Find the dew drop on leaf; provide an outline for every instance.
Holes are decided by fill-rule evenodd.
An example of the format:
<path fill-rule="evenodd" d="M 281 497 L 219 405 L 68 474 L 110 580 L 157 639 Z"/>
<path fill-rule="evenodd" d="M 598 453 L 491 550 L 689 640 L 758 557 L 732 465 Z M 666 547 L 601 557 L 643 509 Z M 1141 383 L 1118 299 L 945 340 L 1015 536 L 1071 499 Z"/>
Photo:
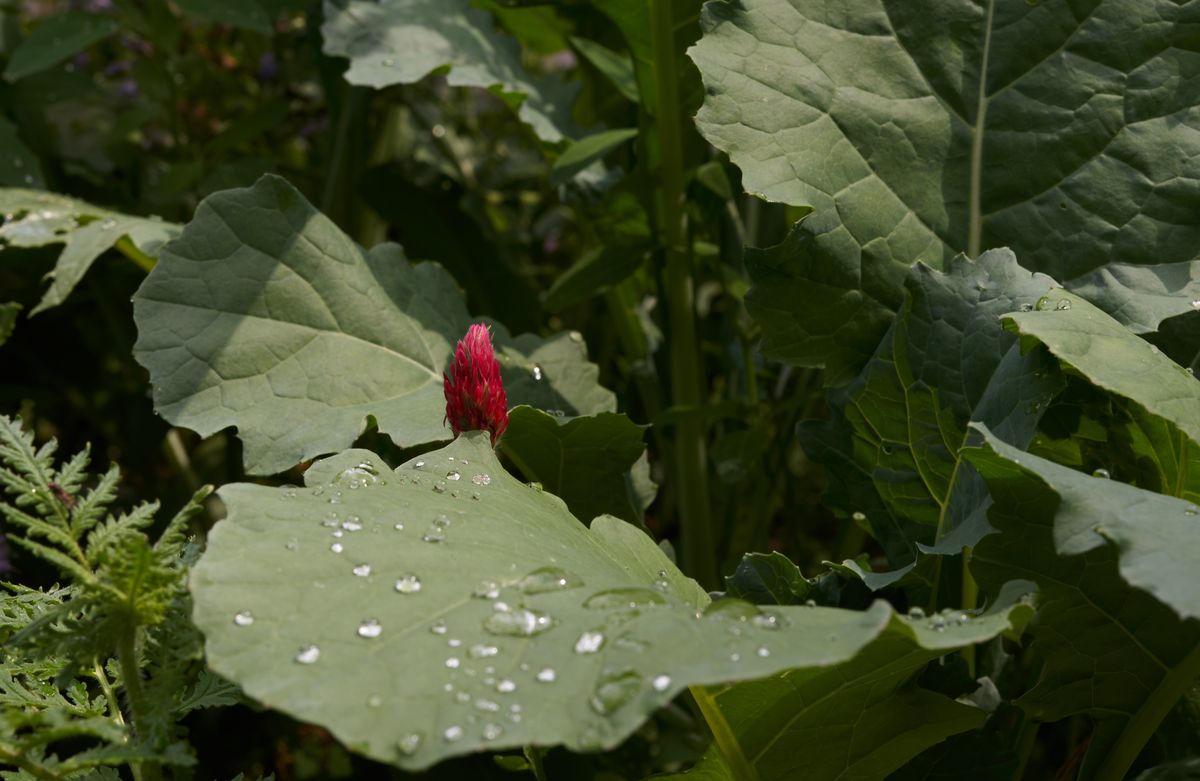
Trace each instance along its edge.
<path fill-rule="evenodd" d="M 644 588 L 633 587 L 613 589 L 598 592 L 589 597 L 584 603 L 585 607 L 595 609 L 633 608 L 649 607 L 667 604 L 667 600 L 660 592 Z"/>
<path fill-rule="evenodd" d="M 503 735 L 503 728 L 499 725 L 493 723 L 489 723 L 484 726 L 482 733 L 483 738 L 489 741 L 497 739 Z"/>
<path fill-rule="evenodd" d="M 500 704 L 485 698 L 477 698 L 473 706 L 478 710 L 485 712 L 499 712 L 500 708 Z"/>
<path fill-rule="evenodd" d="M 1071 304 L 1070 300 L 1064 298 L 1059 300 L 1054 308 L 1058 311 L 1065 311 L 1071 309 Z"/>
<path fill-rule="evenodd" d="M 566 590 L 583 586 L 584 584 L 581 578 L 559 567 L 550 566 L 540 568 L 529 573 L 517 583 L 517 588 L 522 592 L 529 595 L 549 592 Z"/>
<path fill-rule="evenodd" d="M 491 481 L 491 476 L 485 473 L 477 474 L 472 477 L 472 481 L 475 485 L 482 486 L 490 485 Z"/>
<path fill-rule="evenodd" d="M 516 690 L 516 683 L 510 679 L 505 678 L 496 683 L 496 691 L 503 693 L 510 693 Z"/>
<path fill-rule="evenodd" d="M 920 606 L 913 606 L 908 610 L 907 614 L 910 619 L 921 619 L 925 617 L 925 612 Z"/>
<path fill-rule="evenodd" d="M 471 658 L 485 658 L 497 656 L 499 650 L 495 645 L 476 644 L 469 649 L 468 653 Z"/>
<path fill-rule="evenodd" d="M 437 619 L 430 627 L 431 633 L 440 635 L 444 635 L 447 631 L 447 626 L 445 621 L 441 619 Z"/>
<path fill-rule="evenodd" d="M 461 473 L 456 470 L 452 470 L 446 473 L 446 479 L 450 481 L 457 481 L 461 479 Z"/>
<path fill-rule="evenodd" d="M 371 571 L 371 565 L 364 563 L 354 567 L 352 571 L 355 576 L 362 577 L 366 577 L 370 575 Z"/>
<path fill-rule="evenodd" d="M 252 625 L 254 622 L 254 618 L 250 611 L 240 611 L 233 616 L 233 623 L 238 626 L 244 627 Z"/>
<path fill-rule="evenodd" d="M 357 629 L 358 636 L 369 639 L 377 638 L 382 634 L 382 625 L 375 619 L 368 619 L 359 625 Z"/>
<path fill-rule="evenodd" d="M 543 378 L 543 370 L 539 364 L 534 364 L 531 370 L 531 374 L 534 381 L 540 382 Z"/>
<path fill-rule="evenodd" d="M 420 579 L 414 574 L 406 574 L 397 580 L 395 584 L 395 590 L 403 594 L 414 594 L 420 592 L 422 587 Z"/>
<path fill-rule="evenodd" d="M 338 554 L 342 553 L 344 549 L 343 544 L 336 542 L 330 546 L 330 549 L 333 553 Z"/>
<path fill-rule="evenodd" d="M 400 739 L 397 744 L 398 749 L 404 756 L 411 756 L 415 754 L 421 746 L 423 739 L 421 735 L 417 733 L 409 733 Z"/>
<path fill-rule="evenodd" d="M 382 698 L 378 695 L 372 695 L 368 697 L 366 702 L 367 706 L 373 708 L 377 708 L 381 707 L 383 702 Z"/>
<path fill-rule="evenodd" d="M 1108 479 L 1110 478 L 1110 474 L 1108 470 L 1101 468 L 1099 468 L 1093 471 L 1092 475 L 1097 478 Z"/>
<path fill-rule="evenodd" d="M 590 654 L 598 652 L 603 647 L 605 640 L 605 636 L 601 631 L 595 630 L 590 630 L 582 633 L 574 645 L 574 650 L 576 654 Z"/>
<path fill-rule="evenodd" d="M 306 645 L 300 649 L 295 658 L 296 662 L 302 664 L 311 664 L 316 662 L 319 658 L 321 653 L 319 647 L 315 645 Z"/>
<path fill-rule="evenodd" d="M 450 669 L 458 669 L 461 665 L 461 660 L 456 657 L 448 657 L 445 662 L 445 666 Z"/>
<path fill-rule="evenodd" d="M 589 703 L 593 710 L 601 715 L 609 715 L 630 701 L 640 688 L 641 684 L 639 675 L 631 669 L 602 675 L 597 684 Z"/>
<path fill-rule="evenodd" d="M 662 674 L 653 678 L 652 683 L 653 690 L 661 692 L 664 691 L 671 685 L 672 678 L 668 675 Z"/>
<path fill-rule="evenodd" d="M 503 609 L 499 609 L 494 612 L 484 621 L 483 628 L 492 634 L 508 636 L 531 636 L 539 634 L 552 628 L 554 624 L 553 618 L 543 612 L 525 608 L 510 608 L 505 605 Z"/>
<path fill-rule="evenodd" d="M 769 649 L 765 646 L 760 646 L 756 652 L 758 656 L 763 658 L 768 657 L 770 653 Z"/>
<path fill-rule="evenodd" d="M 463 728 L 457 725 L 453 725 L 445 729 L 443 736 L 447 742 L 454 742 L 462 738 L 463 734 Z"/>
<path fill-rule="evenodd" d="M 556 679 L 556 672 L 553 668 L 545 667 L 536 674 L 537 681 L 545 683 L 554 682 Z"/>
<path fill-rule="evenodd" d="M 346 520 L 342 522 L 341 527 L 346 531 L 354 532 L 362 530 L 363 526 L 358 516 L 352 516 L 348 516 Z"/>

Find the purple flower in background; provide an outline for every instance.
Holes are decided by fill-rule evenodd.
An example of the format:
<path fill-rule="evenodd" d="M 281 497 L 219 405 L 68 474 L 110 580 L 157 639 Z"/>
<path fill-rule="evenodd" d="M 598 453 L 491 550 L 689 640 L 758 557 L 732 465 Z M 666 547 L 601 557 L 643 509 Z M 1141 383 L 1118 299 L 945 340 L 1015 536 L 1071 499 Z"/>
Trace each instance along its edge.
<path fill-rule="evenodd" d="M 274 80 L 278 73 L 278 62 L 274 52 L 268 52 L 263 54 L 259 61 L 257 73 L 258 79 L 264 82 Z"/>
<path fill-rule="evenodd" d="M 118 94 L 123 98 L 130 99 L 134 98 L 138 95 L 139 89 L 136 79 L 125 79 L 118 85 L 117 90 Z"/>
<path fill-rule="evenodd" d="M 549 72 L 566 72 L 576 67 L 577 63 L 577 59 L 573 51 L 565 48 L 564 50 L 548 55 L 542 59 L 541 63 L 544 69 Z"/>

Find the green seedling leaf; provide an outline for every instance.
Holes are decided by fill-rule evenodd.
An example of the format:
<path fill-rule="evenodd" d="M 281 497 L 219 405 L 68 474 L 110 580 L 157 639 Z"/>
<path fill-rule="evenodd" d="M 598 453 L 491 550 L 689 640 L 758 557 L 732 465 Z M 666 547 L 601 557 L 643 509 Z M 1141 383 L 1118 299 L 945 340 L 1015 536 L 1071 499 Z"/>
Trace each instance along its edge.
<path fill-rule="evenodd" d="M 350 446 L 370 419 L 402 448 L 446 440 L 442 373 L 456 343 L 471 322 L 453 279 L 437 264 L 410 265 L 399 246 L 385 243 L 365 252 L 282 178 L 266 175 L 252 187 L 219 192 L 205 199 L 180 237 L 162 250 L 159 262 L 134 297 L 134 317 L 140 331 L 134 357 L 151 372 L 156 409 L 168 420 L 207 435 L 235 425 L 245 445 L 246 470 L 259 474 L 278 472 L 305 460 Z M 598 368 L 587 362 L 582 337 L 575 332 L 544 339 L 529 334 L 513 338 L 498 324 L 493 328 L 509 402 L 580 415 L 614 411 L 614 395 L 597 384 Z"/>
<path fill-rule="evenodd" d="M 1053 287 L 1053 280 L 1021 269 L 1011 251 L 991 249 L 974 262 L 959 256 L 942 272 L 917 263 L 909 272 L 905 285 L 907 300 L 887 335 L 859 376 L 851 384 L 830 394 L 831 421 L 801 424 L 800 441 L 809 456 L 831 468 L 826 502 L 865 524 L 897 568 L 912 563 L 922 545 L 927 552 L 957 554 L 987 533 L 987 492 L 973 468 L 960 457 L 969 433 L 968 421 L 981 421 L 1000 430 L 1016 444 L 1029 444 L 1039 419 L 1062 383 L 1053 362 L 1044 352 L 1021 353 L 1017 340 L 1003 329 L 999 317 L 1023 306 L 1029 307 Z"/>
<path fill-rule="evenodd" d="M 613 51 L 603 45 L 585 38 L 570 37 L 569 41 L 579 54 L 610 80 L 620 93 L 631 102 L 638 103 L 640 98 L 631 57 Z"/>
<path fill-rule="evenodd" d="M 0 345 L 4 344 L 12 334 L 14 329 L 17 318 L 22 307 L 18 302 L 7 302 L 0 305 Z"/>
<path fill-rule="evenodd" d="M 5 219 L 0 225 L 0 246 L 37 247 L 53 244 L 65 244 L 54 269 L 50 273 L 51 284 L 41 300 L 30 312 L 30 316 L 62 303 L 99 256 L 124 241 L 127 253 L 135 256 L 140 264 L 149 266 L 162 245 L 181 231 L 180 226 L 152 218 L 137 217 L 110 211 L 72 198 L 34 190 L 9 188 L 0 190 L 0 213 Z"/>
<path fill-rule="evenodd" d="M 984 592 L 997 593 L 1000 585 L 1011 577 L 1034 579 L 1040 590 L 1038 616 L 1031 626 L 1032 648 L 1043 662 L 1035 686 L 1017 701 L 1036 721 L 1055 721 L 1078 713 L 1091 717 L 1097 724 L 1079 777 L 1121 778 L 1165 715 L 1200 673 L 1200 622 L 1180 616 L 1194 616 L 1198 604 L 1193 565 L 1200 553 L 1194 505 L 1104 479 L 1076 473 L 1005 444 L 984 427 L 977 426 L 984 441 L 966 455 L 986 481 L 993 500 L 989 518 L 999 532 L 985 537 L 974 550 L 970 569 Z"/>
<path fill-rule="evenodd" d="M 468 0 L 384 0 L 380 2 L 326 0 L 322 30 L 325 54 L 348 58 L 351 64 L 344 77 L 352 84 L 378 88 L 415 82 L 436 71 L 445 70 L 449 85 L 495 89 L 519 101 L 518 115 L 545 141 L 555 142 L 577 134 L 568 112 L 575 89 L 553 78 L 534 78 L 525 71 L 517 42 L 497 31 L 488 13 L 471 7 Z"/>
<path fill-rule="evenodd" d="M 1135 402 L 1151 413 L 1170 422 L 1195 442 L 1200 442 L 1200 381 L 1165 356 L 1154 346 L 1137 337 L 1121 324 L 1085 300 L 1067 291 L 1055 290 L 1048 293 L 1032 311 L 1009 314 L 1005 320 L 1006 327 L 1021 335 L 1023 342 L 1037 342 L 1043 344 L 1061 361 L 1099 387 Z"/>
<path fill-rule="evenodd" d="M 645 498 L 638 495 L 630 472 L 637 467 L 645 452 L 643 440 L 645 427 L 635 424 L 622 414 L 611 413 L 569 418 L 522 405 L 511 410 L 508 427 L 501 441 L 503 453 L 516 464 L 524 476 L 564 500 L 571 512 L 584 523 L 604 514 L 616 516 L 638 526 L 644 526 Z"/>
<path fill-rule="evenodd" d="M 222 24 L 268 35 L 273 32 L 271 17 L 258 0 L 176 0 L 176 4 L 185 12 Z"/>
<path fill-rule="evenodd" d="M 557 159 L 552 167 L 551 176 L 557 181 L 566 181 L 630 140 L 637 137 L 639 131 L 635 128 L 624 128 L 603 131 L 586 136 L 568 146 Z"/>
<path fill-rule="evenodd" d="M 817 781 L 851 778 L 880 778 L 947 737 L 980 726 L 986 718 L 985 711 L 913 685 L 913 678 L 930 661 L 963 646 L 983 642 L 1001 634 L 1018 636 L 1034 613 L 1032 603 L 1024 598 L 1034 587 L 1026 581 L 1013 581 L 1001 592 L 991 610 L 979 616 L 952 610 L 930 617 L 892 616 L 884 632 L 863 648 L 852 660 L 828 667 L 792 670 L 763 680 L 692 690 L 736 779 L 775 781 L 800 778 Z M 820 734 L 820 750 L 796 751 L 799 741 L 809 741 Z"/>
<path fill-rule="evenodd" d="M 696 122 L 702 134 L 742 170 L 745 189 L 768 200 L 814 207 L 799 244 L 817 266 L 813 288 L 792 302 L 793 311 L 841 309 L 843 330 L 851 339 L 846 357 L 823 356 L 819 345 L 786 358 L 845 370 L 887 327 L 878 309 L 898 310 L 903 271 L 916 260 L 938 268 L 961 251 L 974 256 L 986 248 L 1010 246 L 1026 266 L 1098 295 L 1097 304 L 1137 329 L 1152 329 L 1162 317 L 1190 311 L 1190 295 L 1164 300 L 1161 273 L 1128 274 L 1128 267 L 1192 262 L 1200 234 L 1194 217 L 1200 207 L 1200 141 L 1179 118 L 1200 102 L 1200 86 L 1185 77 L 1185 50 L 1167 42 L 1195 21 L 1195 9 L 1169 0 L 1099 0 L 1083 15 L 1065 3 L 859 0 L 833 5 L 812 0 L 708 2 L 702 17 L 703 39 L 689 51 L 708 89 Z M 1098 286 L 1092 271 L 1108 268 L 1121 284 Z M 1121 47 L 1111 47 L 1113 30 L 1120 30 Z"/>
<path fill-rule="evenodd" d="M 377 759 L 415 770 L 463 753 L 559 743 L 580 751 L 612 748 L 687 686 L 760 678 L 796 668 L 823 668 L 847 662 L 884 633 L 926 638 L 881 602 L 864 612 L 825 608 L 783 607 L 764 610 L 734 599 L 712 605 L 700 585 L 683 576 L 644 531 L 606 515 L 585 527 L 553 495 L 522 483 L 502 471 L 485 434 L 472 432 L 391 472 L 369 451 L 349 451 L 309 468 L 304 489 L 238 484 L 221 489 L 230 515 L 216 526 L 191 581 L 197 626 L 206 634 L 209 665 L 264 704 L 327 727 L 347 745 Z M 937 636 L 944 649 L 975 640 L 982 632 L 969 623 Z"/>
<path fill-rule="evenodd" d="M 757 553 L 746 554 L 739 563 L 733 575 L 725 578 L 728 596 L 740 599 L 759 605 L 794 605 L 802 603 L 808 598 L 813 585 L 803 575 L 798 566 L 781 553 L 773 552 L 767 554 Z"/>
<path fill-rule="evenodd" d="M 11 82 L 53 67 L 117 31 L 119 25 L 115 19 L 78 10 L 72 10 L 50 16 L 42 21 L 12 52 L 3 76 Z"/>
<path fill-rule="evenodd" d="M 0 188 L 15 187 L 22 187 L 38 189 L 45 186 L 38 159 L 21 141 L 18 135 L 16 126 L 9 122 L 4 116 L 0 115 L 0 149 L 4 150 L 4 154 L 0 155 Z"/>

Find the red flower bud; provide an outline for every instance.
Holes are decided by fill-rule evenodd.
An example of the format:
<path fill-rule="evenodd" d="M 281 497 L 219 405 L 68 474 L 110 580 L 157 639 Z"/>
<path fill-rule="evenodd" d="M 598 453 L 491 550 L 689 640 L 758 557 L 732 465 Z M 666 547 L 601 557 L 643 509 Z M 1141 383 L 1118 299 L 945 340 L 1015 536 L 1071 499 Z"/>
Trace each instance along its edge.
<path fill-rule="evenodd" d="M 444 373 L 444 393 L 446 401 L 446 419 L 456 436 L 464 431 L 479 430 L 490 431 L 493 446 L 508 424 L 507 401 L 501 377 L 499 364 L 496 359 L 487 327 L 481 324 L 472 324 L 464 338 L 458 341 L 453 359 L 448 371 Z"/>

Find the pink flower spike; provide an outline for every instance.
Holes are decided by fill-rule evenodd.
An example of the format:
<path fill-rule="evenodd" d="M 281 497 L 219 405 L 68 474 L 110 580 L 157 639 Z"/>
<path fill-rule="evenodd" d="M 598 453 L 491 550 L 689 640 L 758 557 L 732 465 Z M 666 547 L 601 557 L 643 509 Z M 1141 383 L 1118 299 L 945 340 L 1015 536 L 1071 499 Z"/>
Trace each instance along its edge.
<path fill-rule="evenodd" d="M 493 446 L 504 431 L 508 424 L 507 400 L 501 377 L 500 368 L 495 356 L 488 328 L 481 324 L 472 324 L 464 338 L 458 341 L 450 367 L 444 374 L 444 393 L 446 401 L 445 418 L 456 436 L 465 431 L 482 430 L 490 432 Z"/>

